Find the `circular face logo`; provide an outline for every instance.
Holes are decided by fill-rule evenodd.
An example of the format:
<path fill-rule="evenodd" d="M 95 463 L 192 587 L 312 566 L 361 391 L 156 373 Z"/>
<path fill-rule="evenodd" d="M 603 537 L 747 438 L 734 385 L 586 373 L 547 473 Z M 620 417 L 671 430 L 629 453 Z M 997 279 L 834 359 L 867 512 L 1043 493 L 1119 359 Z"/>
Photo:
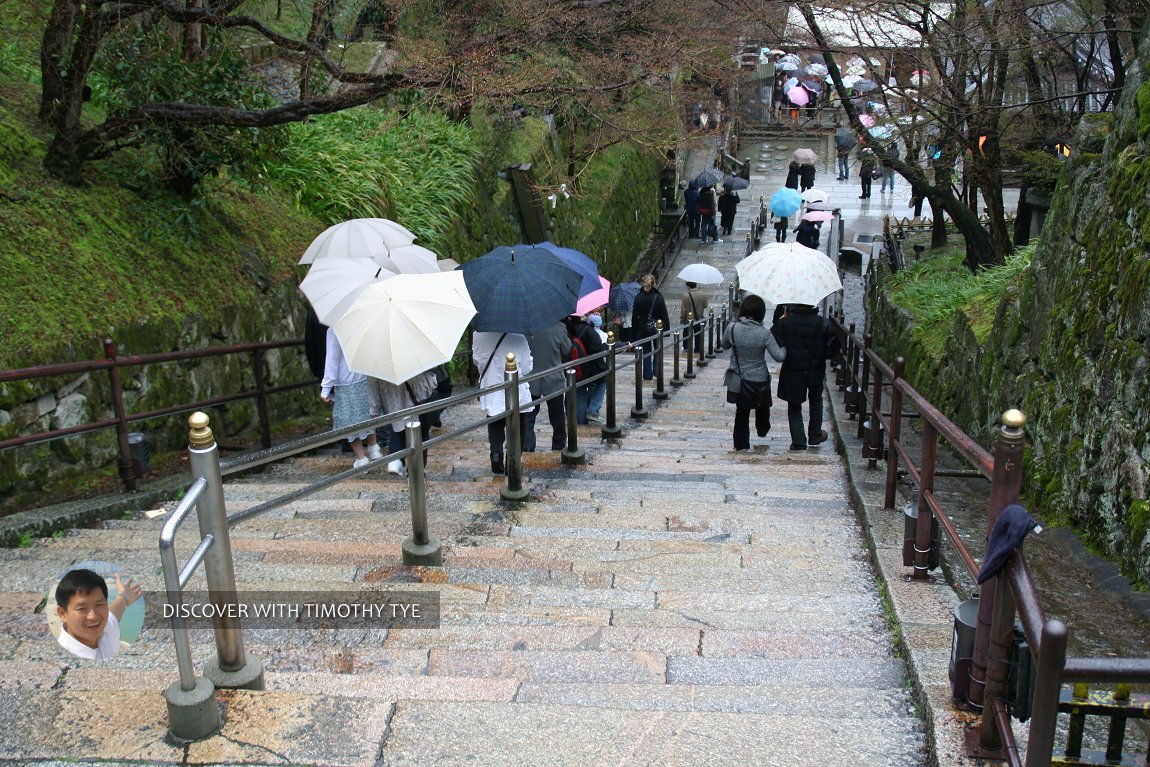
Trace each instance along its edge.
<path fill-rule="evenodd" d="M 115 656 L 122 648 L 130 646 L 137 639 L 144 622 L 145 606 L 140 587 L 114 563 L 94 560 L 72 564 L 48 590 L 46 616 L 49 629 L 60 645 L 76 657 L 95 660 L 106 660 Z"/>

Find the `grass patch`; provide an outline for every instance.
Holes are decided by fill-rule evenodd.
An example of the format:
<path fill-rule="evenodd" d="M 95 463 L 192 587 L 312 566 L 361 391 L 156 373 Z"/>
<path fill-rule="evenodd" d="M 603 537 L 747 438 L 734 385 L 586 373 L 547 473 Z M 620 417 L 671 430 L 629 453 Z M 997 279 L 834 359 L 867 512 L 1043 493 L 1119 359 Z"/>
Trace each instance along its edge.
<path fill-rule="evenodd" d="M 989 336 L 998 306 L 1008 286 L 1018 281 L 1029 266 L 1034 245 L 1019 248 L 1002 266 L 987 268 L 973 274 L 964 264 L 964 248 L 960 244 L 928 252 L 910 268 L 890 277 L 888 285 L 891 300 L 911 314 L 916 324 L 914 331 L 926 352 L 936 357 L 942 354 L 953 325 L 955 314 L 959 312 L 966 314 L 977 340 L 981 343 Z"/>

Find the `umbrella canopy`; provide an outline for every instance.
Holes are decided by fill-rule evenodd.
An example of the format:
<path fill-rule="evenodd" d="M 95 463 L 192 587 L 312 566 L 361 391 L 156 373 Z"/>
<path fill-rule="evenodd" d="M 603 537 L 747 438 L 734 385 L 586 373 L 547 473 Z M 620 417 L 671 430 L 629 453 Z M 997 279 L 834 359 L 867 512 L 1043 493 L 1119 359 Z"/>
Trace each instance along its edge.
<path fill-rule="evenodd" d="M 798 211 L 802 203 L 801 197 L 798 191 L 790 188 L 781 188 L 771 197 L 770 204 L 770 209 L 773 214 L 779 216 L 789 216 Z"/>
<path fill-rule="evenodd" d="M 396 384 L 400 384 L 451 359 L 462 335 L 476 311 L 460 271 L 431 274 L 402 274 L 367 287 L 334 327 L 351 369 Z"/>
<path fill-rule="evenodd" d="M 344 315 L 367 285 L 394 277 L 396 273 L 383 268 L 369 258 L 331 258 L 322 259 L 314 263 L 300 285 L 301 290 L 309 300 L 319 319 L 323 324 L 331 326 Z"/>
<path fill-rule="evenodd" d="M 749 182 L 747 179 L 737 176 L 726 178 L 723 182 L 723 186 L 728 189 L 738 191 L 749 187 Z"/>
<path fill-rule="evenodd" d="M 562 261 L 581 275 L 581 281 L 578 294 L 583 296 L 600 289 L 598 266 L 590 257 L 577 250 L 558 246 L 547 240 L 535 246 L 521 245 L 515 246 L 516 250 L 532 247 L 542 248 L 556 255 Z"/>
<path fill-rule="evenodd" d="M 868 128 L 874 126 L 876 121 L 873 115 L 867 114 L 863 113 L 865 114 L 859 115 L 859 120 L 862 125 Z"/>
<path fill-rule="evenodd" d="M 636 297 L 641 290 L 641 285 L 637 282 L 627 282 L 614 285 L 610 291 L 610 298 L 608 304 L 611 311 L 618 313 L 626 313 L 631 311 Z"/>
<path fill-rule="evenodd" d="M 823 88 L 822 84 L 814 80 L 805 80 L 800 84 L 803 88 L 815 94 L 819 94 L 822 92 Z"/>
<path fill-rule="evenodd" d="M 437 262 L 438 269 L 443 272 L 456 270 L 459 266 L 459 263 L 453 259 L 447 258 L 449 259 L 439 259 Z"/>
<path fill-rule="evenodd" d="M 805 89 L 801 87 L 794 87 L 786 92 L 787 97 L 792 104 L 796 106 L 804 106 L 809 103 L 810 97 L 809 92 Z"/>
<path fill-rule="evenodd" d="M 720 169 L 712 167 L 705 170 L 698 175 L 694 180 L 699 188 L 704 188 L 718 184 L 723 181 L 725 174 Z"/>
<path fill-rule="evenodd" d="M 790 303 L 816 305 L 824 298 L 842 288 L 837 268 L 833 261 L 821 252 L 795 243 L 771 243 L 736 264 L 740 287 L 761 297 L 770 304 Z"/>
<path fill-rule="evenodd" d="M 547 249 L 532 247 L 517 249 L 501 246 L 483 256 L 463 264 L 460 268 L 477 310 L 474 326 L 477 331 L 506 332 L 528 335 L 575 312 L 582 276 Z"/>
<path fill-rule="evenodd" d="M 798 86 L 799 85 L 799 81 L 797 77 L 790 77 L 785 81 L 783 85 L 783 89 L 784 93 Z"/>
<path fill-rule="evenodd" d="M 833 211 L 837 209 L 837 206 L 829 202 L 812 202 L 807 205 L 806 209 L 808 212 L 813 211 Z"/>
<path fill-rule="evenodd" d="M 793 63 L 797 64 L 801 64 L 801 59 L 797 54 L 793 53 L 786 53 L 781 56 L 779 60 L 781 62 Z"/>
<path fill-rule="evenodd" d="M 599 277 L 598 280 L 600 287 L 597 289 L 583 296 L 578 300 L 576 308 L 576 313 L 580 315 L 584 315 L 597 308 L 608 304 L 610 299 L 611 287 L 611 283 L 603 277 Z"/>
<path fill-rule="evenodd" d="M 913 88 L 920 88 L 931 81 L 931 76 L 929 72 L 924 70 L 916 70 L 910 74 L 910 82 Z"/>
<path fill-rule="evenodd" d="M 856 84 L 864 79 L 864 78 L 858 75 L 846 75 L 842 77 L 843 86 L 847 88 L 853 88 Z"/>
<path fill-rule="evenodd" d="M 883 124 L 870 127 L 869 132 L 873 138 L 881 140 L 886 140 L 892 137 L 895 132 L 894 126 Z"/>
<path fill-rule="evenodd" d="M 776 69 L 783 71 L 795 71 L 800 68 L 800 64 L 795 61 L 785 61 L 781 59 L 776 64 Z"/>
<path fill-rule="evenodd" d="M 816 77 L 825 77 L 828 73 L 828 69 L 823 63 L 812 63 L 803 70 L 806 74 Z"/>
<path fill-rule="evenodd" d="M 862 67 L 866 67 L 867 61 L 857 54 L 853 54 L 845 63 L 848 68 L 857 66 Z"/>
<path fill-rule="evenodd" d="M 374 256 L 372 260 L 376 263 L 396 273 L 419 274 L 429 274 L 441 271 L 436 254 L 430 250 L 418 245 L 411 244 L 392 248 Z"/>
<path fill-rule="evenodd" d="M 826 201 L 829 197 L 827 192 L 814 188 L 810 188 L 800 194 L 801 199 L 809 203 Z"/>
<path fill-rule="evenodd" d="M 677 276 L 684 281 L 702 284 L 716 284 L 723 282 L 723 275 L 717 268 L 709 264 L 698 263 L 688 265 L 681 270 Z"/>
<path fill-rule="evenodd" d="M 817 154 L 809 148 L 802 147 L 793 151 L 792 156 L 793 160 L 802 164 L 814 164 L 818 158 Z"/>
<path fill-rule="evenodd" d="M 852 87 L 853 90 L 859 93 L 866 93 L 874 90 L 878 87 L 877 84 L 872 81 L 864 79 L 859 79 Z"/>
<path fill-rule="evenodd" d="M 847 75 L 859 77 L 865 77 L 867 73 L 865 66 L 859 64 L 857 65 L 850 65 L 844 70 L 844 74 Z"/>
<path fill-rule="evenodd" d="M 836 148 L 842 150 L 849 150 L 855 147 L 858 143 L 857 138 L 852 130 L 848 127 L 843 126 L 836 129 L 834 137 Z"/>
<path fill-rule="evenodd" d="M 802 220 L 819 222 L 832 220 L 834 216 L 833 212 L 822 210 L 809 210 L 802 215 Z"/>
<path fill-rule="evenodd" d="M 388 249 L 412 244 L 416 237 L 409 230 L 390 220 L 375 218 L 365 218 L 346 221 L 330 226 L 308 246 L 298 264 L 309 264 L 319 259 L 330 257 L 351 258 L 374 258 L 378 255 L 385 253 Z"/>

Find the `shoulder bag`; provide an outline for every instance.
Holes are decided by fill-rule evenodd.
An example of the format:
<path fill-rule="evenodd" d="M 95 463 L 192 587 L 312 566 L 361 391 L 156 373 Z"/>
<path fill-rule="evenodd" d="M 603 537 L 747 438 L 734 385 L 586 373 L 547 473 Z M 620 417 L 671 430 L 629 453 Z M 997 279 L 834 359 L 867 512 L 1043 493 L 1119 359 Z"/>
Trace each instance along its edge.
<path fill-rule="evenodd" d="M 738 360 L 737 347 L 737 343 L 734 334 L 734 324 L 731 329 L 731 344 L 735 367 L 727 369 L 724 376 L 724 385 L 727 391 L 726 399 L 729 404 L 737 404 L 742 387 L 741 368 Z"/>

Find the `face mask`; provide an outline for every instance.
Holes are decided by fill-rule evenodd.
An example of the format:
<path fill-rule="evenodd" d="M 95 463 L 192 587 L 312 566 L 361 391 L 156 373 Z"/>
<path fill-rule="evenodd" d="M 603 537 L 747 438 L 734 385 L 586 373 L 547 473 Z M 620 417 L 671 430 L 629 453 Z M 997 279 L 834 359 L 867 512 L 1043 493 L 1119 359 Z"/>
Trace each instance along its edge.
<path fill-rule="evenodd" d="M 596 314 L 592 314 L 588 316 L 588 320 L 593 326 L 597 328 L 601 326 L 603 321 L 601 315 Z"/>

